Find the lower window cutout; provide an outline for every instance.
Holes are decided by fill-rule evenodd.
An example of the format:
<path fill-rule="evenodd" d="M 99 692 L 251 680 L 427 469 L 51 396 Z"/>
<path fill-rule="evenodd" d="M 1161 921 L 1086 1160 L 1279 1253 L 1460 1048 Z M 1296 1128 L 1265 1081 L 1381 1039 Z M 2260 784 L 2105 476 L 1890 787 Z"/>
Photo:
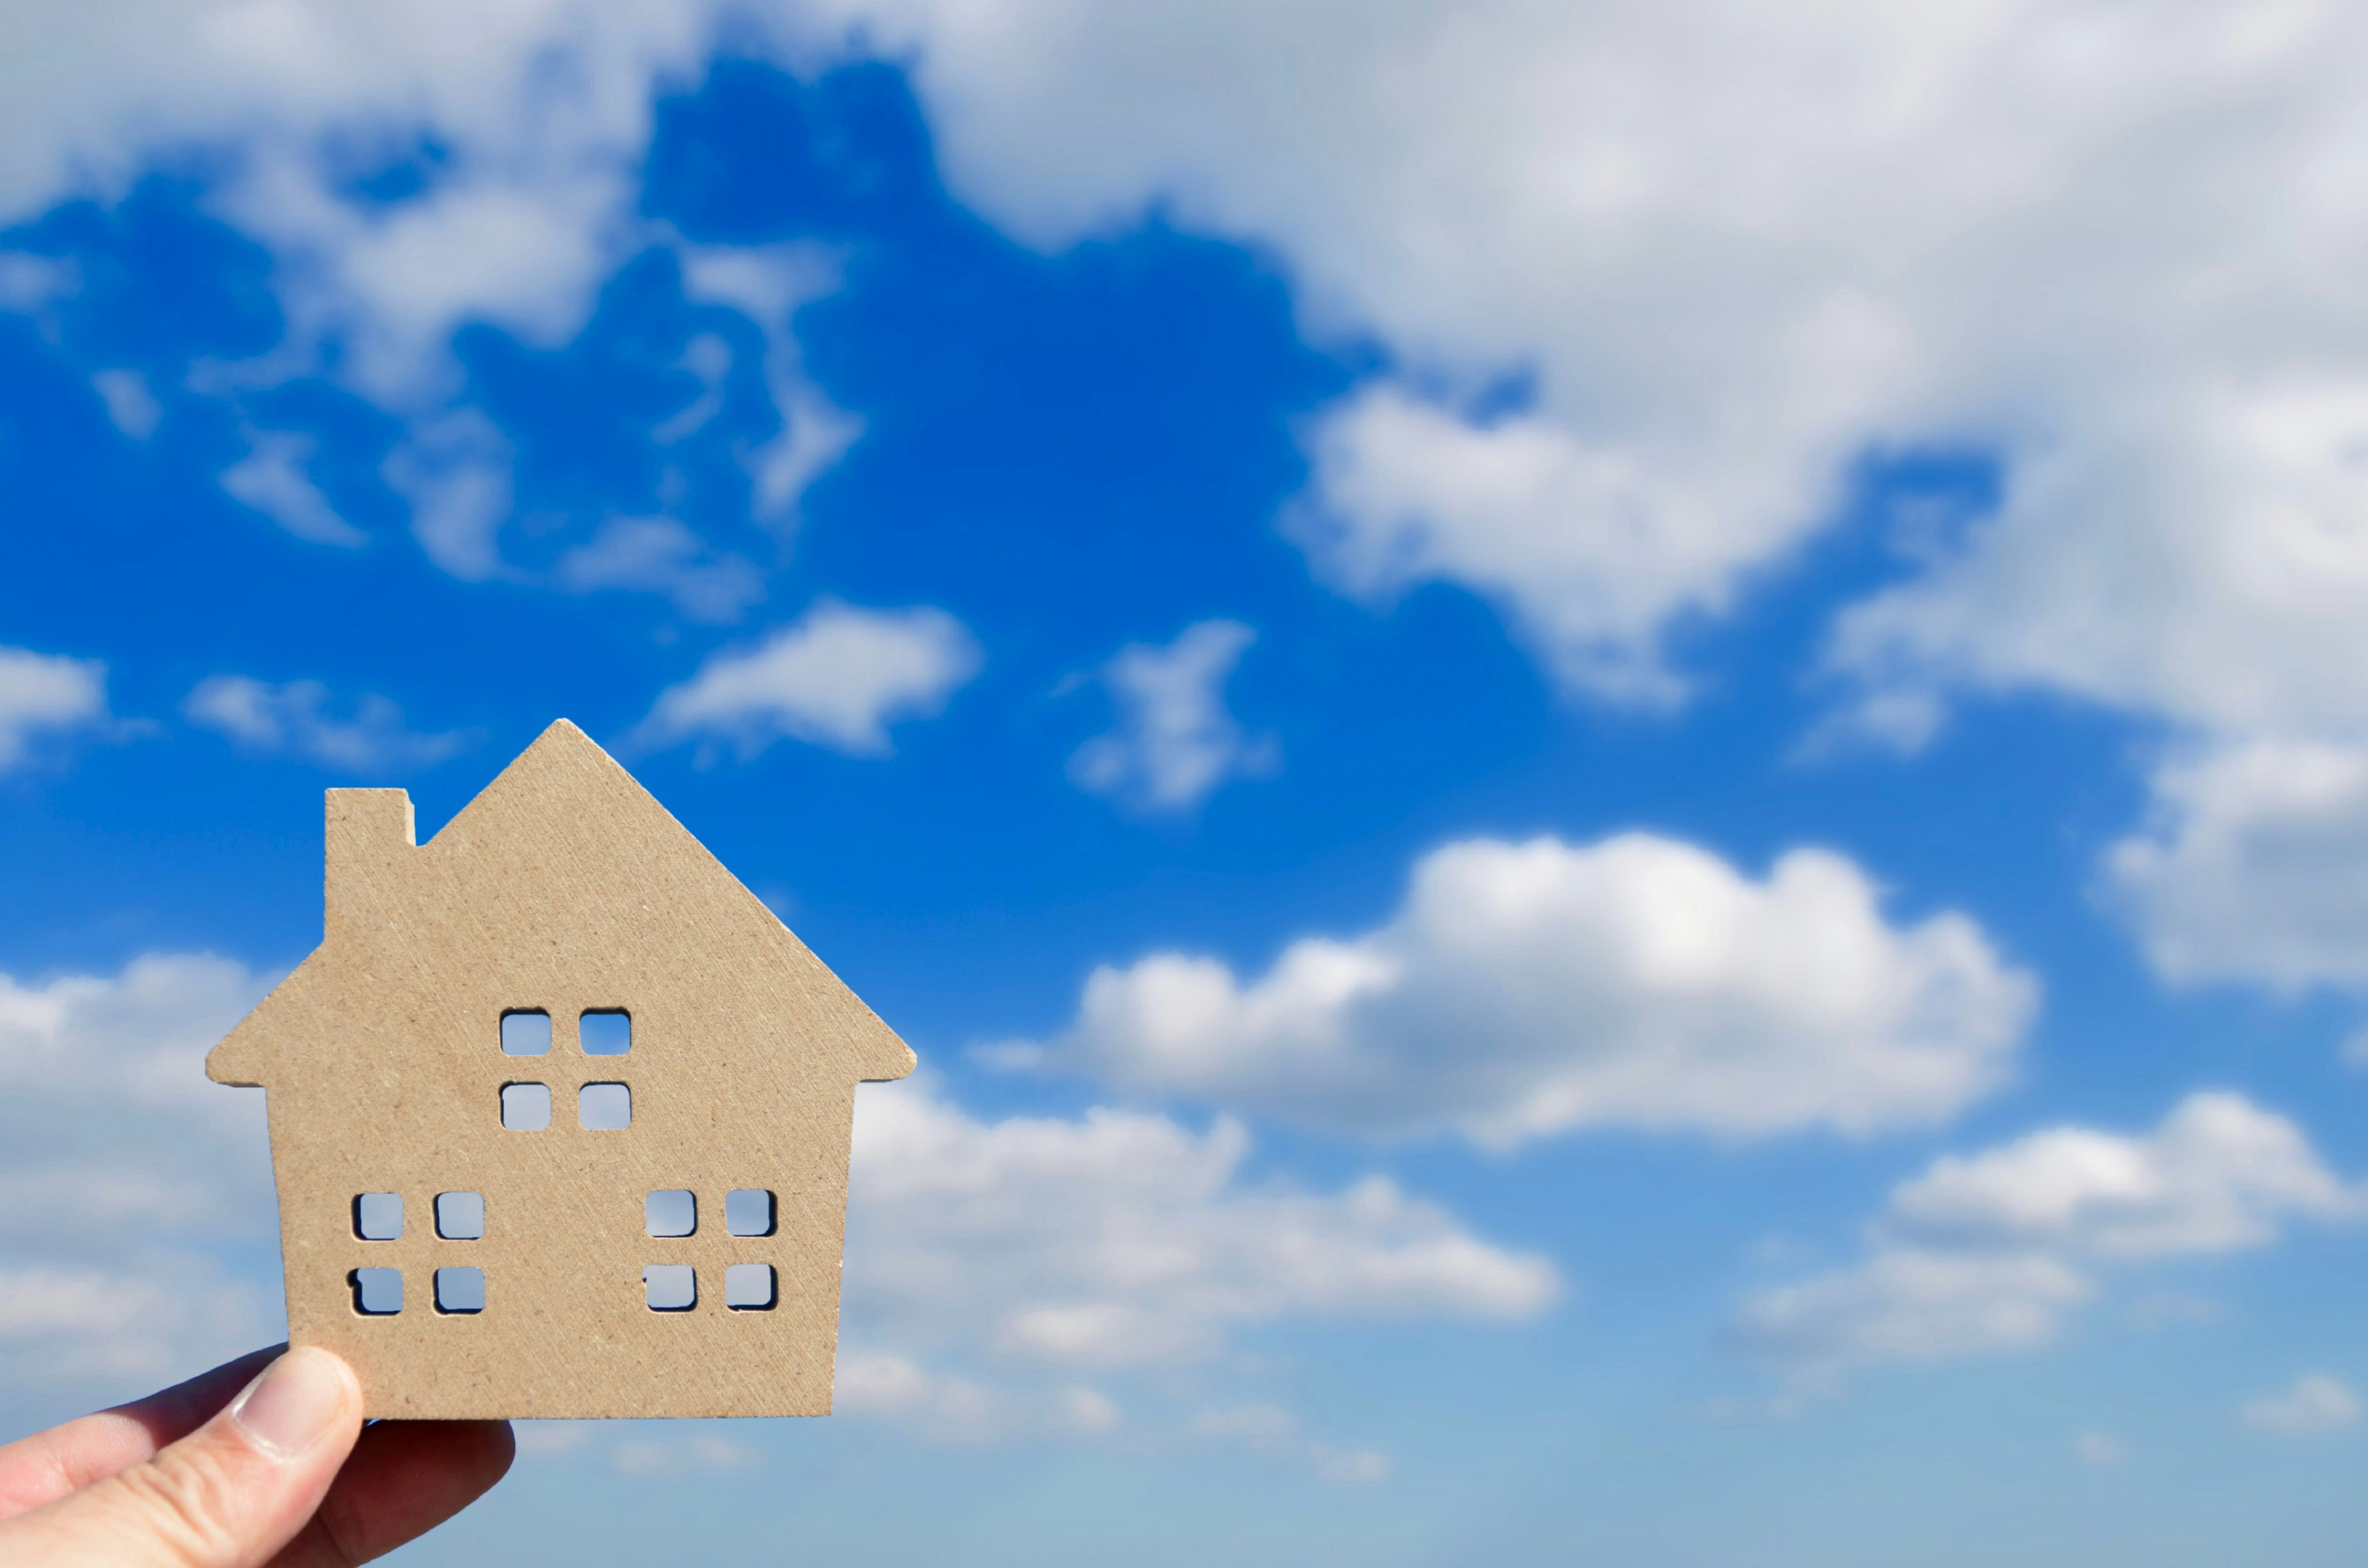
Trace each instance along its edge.
<path fill-rule="evenodd" d="M 393 1315 L 401 1312 L 403 1305 L 403 1281 L 400 1270 L 389 1267 L 364 1267 L 350 1271 L 347 1280 L 353 1290 L 355 1311 L 361 1315 Z"/>
<path fill-rule="evenodd" d="M 434 1280 L 436 1310 L 443 1314 L 471 1314 L 482 1312 L 486 1304 L 483 1269 L 473 1267 L 444 1267 L 435 1270 Z"/>
<path fill-rule="evenodd" d="M 776 1305 L 776 1285 L 773 1267 L 766 1264 L 740 1264 L 727 1267 L 725 1278 L 725 1302 L 728 1308 L 738 1311 L 769 1311 Z"/>
<path fill-rule="evenodd" d="M 650 1310 L 657 1312 L 688 1312 L 695 1306 L 697 1296 L 694 1270 L 689 1265 L 655 1265 L 645 1267 L 643 1272 L 646 1302 Z"/>

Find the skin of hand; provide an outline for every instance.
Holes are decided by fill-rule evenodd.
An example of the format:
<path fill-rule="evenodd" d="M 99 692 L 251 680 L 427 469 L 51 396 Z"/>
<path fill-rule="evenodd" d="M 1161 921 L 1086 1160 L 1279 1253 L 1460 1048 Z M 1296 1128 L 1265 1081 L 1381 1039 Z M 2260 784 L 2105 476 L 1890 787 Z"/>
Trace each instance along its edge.
<path fill-rule="evenodd" d="M 441 1523 L 489 1489 L 511 1465 L 515 1445 L 506 1421 L 363 1423 L 361 1387 L 344 1360 L 321 1348 L 273 1348 L 247 1356 L 143 1400 L 70 1422 L 0 1448 L 0 1562 L 17 1568 L 341 1568 L 381 1555 Z"/>

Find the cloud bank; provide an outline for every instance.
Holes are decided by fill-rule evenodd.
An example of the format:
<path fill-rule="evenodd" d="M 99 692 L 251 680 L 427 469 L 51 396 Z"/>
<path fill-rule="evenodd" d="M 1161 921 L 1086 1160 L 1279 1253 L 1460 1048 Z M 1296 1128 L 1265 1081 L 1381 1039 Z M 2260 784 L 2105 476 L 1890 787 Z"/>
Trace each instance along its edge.
<path fill-rule="evenodd" d="M 1580 1127 L 1627 1126 L 1748 1137 L 1820 1128 L 1852 1133 L 1938 1123 L 2004 1081 L 2037 999 L 2036 981 L 2003 960 L 1972 920 L 1945 913 L 1903 926 L 1885 919 L 1875 887 L 1853 862 L 1825 850 L 1793 849 L 1757 880 L 1697 846 L 1631 833 L 1591 844 L 1477 839 L 1441 846 L 1416 864 L 1405 903 L 1384 926 L 1354 937 L 1304 937 L 1252 978 L 1215 959 L 1169 951 L 1092 972 L 1069 1028 L 1047 1042 L 990 1049 L 998 1062 L 1086 1074 L 1130 1093 L 1180 1096 L 1335 1130 L 1394 1138 L 1452 1131 L 1497 1149 Z"/>

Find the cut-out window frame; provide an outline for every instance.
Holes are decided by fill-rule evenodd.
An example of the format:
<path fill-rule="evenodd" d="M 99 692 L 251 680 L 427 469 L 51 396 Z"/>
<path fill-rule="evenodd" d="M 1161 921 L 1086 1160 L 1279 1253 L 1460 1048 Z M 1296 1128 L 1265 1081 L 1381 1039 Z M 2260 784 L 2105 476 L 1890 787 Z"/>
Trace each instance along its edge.
<path fill-rule="evenodd" d="M 623 1007 L 595 1007 L 584 1009 L 578 1017 L 578 1042 L 581 1052 L 587 1057 L 609 1058 L 628 1056 L 632 1053 L 633 1040 L 632 1014 Z M 611 1019 L 621 1020 L 622 1042 L 610 1046 L 617 1028 L 609 1023 Z"/>
<path fill-rule="evenodd" d="M 551 1125 L 552 1098 L 548 1083 L 536 1081 L 508 1081 L 502 1084 L 498 1103 L 499 1120 L 503 1131 L 528 1132 L 549 1131 Z M 511 1090 L 541 1090 L 541 1120 L 531 1124 L 522 1121 L 514 1124 L 511 1119 Z M 520 1105 L 530 1102 L 533 1096 L 521 1097 Z"/>
<path fill-rule="evenodd" d="M 367 1267 L 347 1270 L 347 1279 L 354 1316 L 369 1318 L 398 1316 L 404 1308 L 404 1283 L 402 1270 L 394 1267 Z M 393 1305 L 382 1307 L 372 1307 L 367 1304 L 374 1286 L 391 1279 L 393 1290 Z"/>
<path fill-rule="evenodd" d="M 505 1056 L 522 1058 L 539 1057 L 549 1054 L 552 1048 L 554 1031 L 551 1015 L 546 1008 L 508 1008 L 501 1014 L 498 1038 L 501 1051 Z M 530 1049 L 513 1049 L 512 1019 L 524 1020 L 540 1019 L 540 1031 L 521 1027 L 517 1032 L 522 1040 L 539 1032 L 540 1042 Z"/>
<path fill-rule="evenodd" d="M 736 1312 L 771 1312 L 778 1306 L 780 1299 L 779 1273 L 770 1263 L 741 1263 L 726 1266 L 724 1283 L 724 1303 L 729 1310 Z M 765 1295 L 762 1301 L 737 1301 L 734 1296 L 745 1293 L 745 1286 L 756 1277 L 757 1271 L 761 1271 Z"/>
<path fill-rule="evenodd" d="M 373 1191 L 356 1194 L 350 1207 L 353 1236 L 359 1240 L 373 1244 L 400 1240 L 404 1231 L 404 1210 L 401 1194 L 389 1191 Z M 386 1229 L 381 1222 L 387 1202 L 391 1202 L 393 1210 L 392 1229 Z"/>
<path fill-rule="evenodd" d="M 435 1233 L 439 1239 L 452 1241 L 475 1241 L 484 1239 L 487 1208 L 482 1193 L 469 1190 L 453 1190 L 438 1193 L 433 1205 Z M 450 1206 L 452 1212 L 448 1213 L 448 1199 L 460 1200 L 473 1199 L 475 1204 L 474 1231 L 466 1230 L 466 1222 L 458 1218 L 459 1211 L 465 1208 L 465 1202 L 457 1202 Z"/>
<path fill-rule="evenodd" d="M 645 1307 L 653 1312 L 667 1314 L 689 1312 L 697 1310 L 699 1295 L 696 1268 L 689 1264 L 653 1264 L 644 1266 L 643 1272 Z M 655 1299 L 660 1283 L 674 1285 L 677 1280 L 688 1289 L 687 1298 L 678 1305 L 658 1305 Z"/>
<path fill-rule="evenodd" d="M 646 1193 L 644 1200 L 644 1230 L 652 1239 L 677 1240 L 697 1234 L 699 1221 L 697 1195 L 692 1189 L 653 1189 Z M 660 1199 L 684 1199 L 682 1207 L 687 1211 L 687 1220 L 682 1229 L 659 1229 Z M 663 1207 L 673 1207 L 671 1201 Z"/>
<path fill-rule="evenodd" d="M 620 1081 L 602 1080 L 583 1084 L 578 1092 L 578 1127 L 588 1131 L 630 1131 L 632 1121 L 632 1090 L 629 1085 Z M 611 1123 L 604 1114 L 600 1121 L 592 1120 L 595 1103 L 593 1097 L 594 1090 L 619 1090 L 623 1108 L 622 1119 Z M 606 1105 L 611 1097 L 604 1095 L 598 1103 Z"/>
<path fill-rule="evenodd" d="M 768 1188 L 731 1188 L 725 1198 L 725 1227 L 727 1234 L 740 1239 L 774 1235 L 779 1224 L 777 1195 Z M 734 1202 L 752 1197 L 763 1199 L 763 1222 L 761 1228 L 747 1228 L 745 1217 L 747 1202 Z"/>
<path fill-rule="evenodd" d="M 478 1266 L 451 1265 L 439 1267 L 434 1270 L 431 1284 L 431 1300 L 436 1313 L 440 1316 L 472 1316 L 483 1313 L 487 1301 L 484 1269 Z M 473 1276 L 475 1305 L 448 1305 L 448 1276 L 454 1299 L 461 1299 Z"/>

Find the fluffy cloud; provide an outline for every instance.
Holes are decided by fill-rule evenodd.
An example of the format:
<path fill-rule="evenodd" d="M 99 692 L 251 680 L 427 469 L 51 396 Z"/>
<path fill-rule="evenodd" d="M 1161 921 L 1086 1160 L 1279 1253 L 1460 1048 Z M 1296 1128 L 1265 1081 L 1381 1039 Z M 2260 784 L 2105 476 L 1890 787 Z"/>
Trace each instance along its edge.
<path fill-rule="evenodd" d="M 975 1119 L 924 1085 L 866 1090 L 858 1106 L 847 1269 L 848 1339 L 1045 1369 L 1105 1370 L 1172 1365 L 1212 1357 L 1235 1331 L 1269 1324 L 1321 1319 L 1527 1318 L 1556 1297 L 1556 1271 L 1541 1257 L 1509 1252 L 1474 1236 L 1444 1211 L 1375 1175 L 1329 1193 L 1246 1178 L 1248 1136 L 1228 1120 L 1198 1133 L 1163 1116 L 1097 1108 L 1077 1119 Z M 858 1399 L 876 1404 L 939 1400 L 941 1387 L 902 1383 L 880 1365 L 858 1375 Z"/>
<path fill-rule="evenodd" d="M 1193 623 L 1166 645 L 1129 644 L 1099 672 L 1118 710 L 1117 727 L 1086 743 L 1071 758 L 1068 776 L 1081 788 L 1153 812 L 1190 809 L 1229 778 L 1269 774 L 1279 765 L 1279 750 L 1271 736 L 1250 737 L 1224 705 L 1224 685 L 1257 634 L 1242 623 L 1219 619 Z"/>
<path fill-rule="evenodd" d="M 2153 778 L 2154 804 L 2146 824 L 2111 850 L 2106 862 L 2112 893 L 2135 924 L 2157 969 L 2173 980 L 2258 979 L 2289 990 L 2315 983 L 2368 985 L 2368 748 L 2321 742 L 2259 738 L 2192 749 L 2159 765 Z"/>
<path fill-rule="evenodd" d="M 956 619 L 931 607 L 876 611 L 826 600 L 755 647 L 717 653 L 688 681 L 665 690 L 632 738 L 635 744 L 663 746 L 691 739 L 729 742 L 746 758 L 785 736 L 857 756 L 882 756 L 890 752 L 889 725 L 940 712 L 952 692 L 975 676 L 983 658 L 974 641 Z"/>
<path fill-rule="evenodd" d="M 2368 586 L 2360 471 L 2368 222 L 2335 153 L 2361 133 L 2368 20 L 2340 6 L 2207 2 L 2159 17 L 2100 1 L 1972 0 L 1907 10 L 1853 0 L 1803 17 L 1727 0 L 1695 6 L 1211 4 L 1089 7 L 1050 0 L 830 0 L 740 22 L 734 43 L 809 63 L 855 44 L 911 61 L 954 187 L 1015 233 L 1050 245 L 1156 209 L 1190 228 L 1251 238 L 1283 259 L 1315 329 L 1378 335 L 1400 369 L 1318 415 L 1300 535 L 1334 581 L 1366 595 L 1444 577 L 1495 599 L 1569 682 L 1621 699 L 1666 701 L 1679 688 L 1661 645 L 1671 619 L 1718 609 L 1823 520 L 1860 455 L 1924 441 L 1996 449 L 2009 467 L 2005 510 L 1960 551 L 1850 618 L 1835 655 L 1902 709 L 1945 688 L 2039 686 L 2220 729 L 2356 727 Z M 718 33 L 716 6 L 565 0 L 381 14 L 320 4 L 216 0 L 86 18 L 64 9 L 0 71 L 0 208 L 23 211 L 90 177 L 120 179 L 158 145 L 225 139 L 247 147 L 233 213 L 274 244 L 295 318 L 351 338 L 341 374 L 415 403 L 452 324 L 481 316 L 542 337 L 566 331 L 635 228 L 629 196 L 654 85 L 685 76 Z M 326 135 L 418 131 L 451 150 L 445 175 L 417 200 L 381 212 L 345 201 L 313 147 Z M 759 489 L 790 493 L 835 437 L 826 426 Z"/>
<path fill-rule="evenodd" d="M 2245 1403 L 2238 1413 L 2244 1424 L 2256 1429 L 2284 1436 L 2305 1437 L 2325 1435 L 2357 1424 L 2362 1413 L 2362 1402 L 2347 1384 L 2330 1375 L 2321 1373 L 2300 1376 L 2289 1389 Z"/>
<path fill-rule="evenodd" d="M 140 958 L 115 976 L 67 975 L 35 983 L 0 974 L 0 1367 L 11 1385 L 97 1381 L 125 1393 L 142 1380 L 181 1374 L 268 1341 L 276 1325 L 273 1294 L 246 1267 L 271 1258 L 273 1206 L 260 1096 L 233 1095 L 204 1079 L 204 1052 L 265 991 L 264 979 L 230 961 L 198 955 Z"/>
<path fill-rule="evenodd" d="M 1467 841 L 1435 849 L 1416 865 L 1406 903 L 1385 926 L 1350 939 L 1308 937 L 1291 944 L 1262 976 L 1244 980 L 1218 959 L 1167 952 L 1093 971 L 1069 1029 L 1045 1045 L 996 1047 L 994 1060 L 1090 1074 L 1132 1092 L 1192 1096 L 1315 1124 L 1387 1136 L 1452 1130 L 1497 1148 L 1574 1128 L 1618 1124 L 1748 1137 L 1820 1126 L 1853 1133 L 1940 1121 L 2003 1081 L 2036 999 L 2035 981 L 2002 960 L 1973 921 L 1946 912 L 1904 926 L 1884 919 L 1875 888 L 1852 862 L 1827 851 L 1793 849 L 1757 881 L 1698 846 L 1632 833 L 1595 843 Z"/>
<path fill-rule="evenodd" d="M 422 733 L 406 730 L 398 706 L 384 697 L 367 693 L 347 705 L 334 703 L 328 688 L 318 681 L 300 680 L 276 686 L 242 676 L 219 675 L 204 679 L 183 702 L 183 714 L 192 722 L 221 733 L 255 752 L 298 756 L 342 773 L 368 773 L 416 770 L 432 766 L 457 752 L 468 740 L 462 733 Z M 351 718 L 333 718 L 332 709 L 350 705 Z"/>
<path fill-rule="evenodd" d="M 106 723 L 105 664 L 0 646 L 0 774 L 26 761 L 35 735 Z"/>
<path fill-rule="evenodd" d="M 1208 1392 L 1210 1364 L 1240 1366 L 1238 1337 L 1264 1326 L 1344 1321 L 1522 1320 L 1546 1309 L 1562 1289 L 1550 1262 L 1481 1240 L 1444 1210 L 1375 1176 L 1327 1192 L 1247 1176 L 1248 1137 L 1225 1119 L 1198 1132 L 1164 1116 L 1097 1108 L 1076 1118 L 976 1119 L 925 1082 L 867 1087 L 858 1098 L 836 1408 L 946 1442 L 977 1443 L 1033 1437 L 1094 1437 L 1122 1429 L 1149 1440 L 1224 1440 L 1305 1464 L 1325 1480 L 1358 1485 L 1387 1473 L 1384 1455 L 1326 1444 L 1272 1404 L 1192 1412 L 1190 1399 Z"/>
<path fill-rule="evenodd" d="M 1946 1156 L 1896 1190 L 1870 1232 L 1870 1255 L 1861 1264 L 1761 1292 L 1746 1302 L 1736 1321 L 1740 1341 L 1759 1355 L 1813 1374 L 1873 1361 L 1927 1360 L 2032 1346 L 2055 1337 L 2070 1312 L 2098 1296 L 2097 1267 L 2184 1256 L 2206 1256 L 2267 1244 L 2288 1219 L 2350 1220 L 2362 1212 L 2362 1198 L 2328 1170 L 2296 1125 L 2229 1092 L 2200 1092 L 2181 1100 L 2151 1133 L 2135 1137 L 2069 1126 L 2045 1130 L 1974 1156 Z"/>

